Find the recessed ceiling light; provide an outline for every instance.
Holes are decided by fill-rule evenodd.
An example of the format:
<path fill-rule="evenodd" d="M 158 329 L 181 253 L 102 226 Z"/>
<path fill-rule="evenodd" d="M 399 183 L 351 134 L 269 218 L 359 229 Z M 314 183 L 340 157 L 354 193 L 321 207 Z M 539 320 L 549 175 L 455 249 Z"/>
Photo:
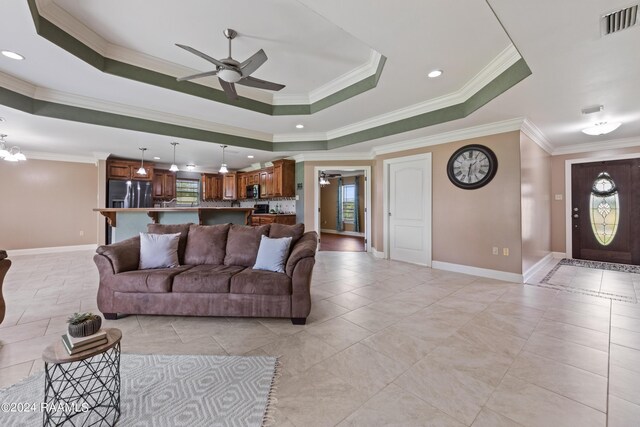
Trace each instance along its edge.
<path fill-rule="evenodd" d="M 303 129 L 304 127 L 304 125 L 302 124 L 296 124 L 295 128 L 296 127 L 298 129 Z"/>
<path fill-rule="evenodd" d="M 254 155 L 248 155 L 247 158 L 252 159 L 254 158 Z"/>
<path fill-rule="evenodd" d="M 194 164 L 188 164 L 187 163 L 186 168 L 189 171 L 193 171 L 196 167 L 196 165 Z"/>
<path fill-rule="evenodd" d="M 440 76 L 444 73 L 443 72 L 442 70 L 434 70 L 428 73 L 428 75 L 429 78 L 435 78 Z"/>
<path fill-rule="evenodd" d="M 154 156 L 153 159 L 156 160 L 160 160 L 161 158 L 157 156 Z"/>
<path fill-rule="evenodd" d="M 23 60 L 26 58 L 25 57 L 17 53 L 11 51 L 3 50 L 0 52 L 6 57 L 16 60 Z"/>
<path fill-rule="evenodd" d="M 617 129 L 621 124 L 620 122 L 614 122 L 610 123 L 606 122 L 602 122 L 594 124 L 594 126 L 583 129 L 582 132 L 588 135 L 594 135 L 594 136 L 607 134 Z"/>

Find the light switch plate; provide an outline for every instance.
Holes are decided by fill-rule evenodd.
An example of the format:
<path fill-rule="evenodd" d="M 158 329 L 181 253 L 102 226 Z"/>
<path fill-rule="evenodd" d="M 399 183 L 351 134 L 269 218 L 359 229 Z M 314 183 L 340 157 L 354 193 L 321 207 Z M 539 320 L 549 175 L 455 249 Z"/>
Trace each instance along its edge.
<path fill-rule="evenodd" d="M 560 201 L 563 200 L 563 195 L 561 194 L 555 194 L 554 198 L 556 201 Z"/>

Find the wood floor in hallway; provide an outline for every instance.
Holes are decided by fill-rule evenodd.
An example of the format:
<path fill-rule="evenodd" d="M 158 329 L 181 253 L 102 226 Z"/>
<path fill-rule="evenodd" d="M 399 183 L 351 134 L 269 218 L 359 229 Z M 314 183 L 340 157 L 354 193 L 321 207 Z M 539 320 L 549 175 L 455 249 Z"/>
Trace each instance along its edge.
<path fill-rule="evenodd" d="M 320 251 L 337 251 L 360 252 L 364 252 L 365 248 L 364 237 L 352 236 L 327 233 L 321 233 L 320 242 Z"/>

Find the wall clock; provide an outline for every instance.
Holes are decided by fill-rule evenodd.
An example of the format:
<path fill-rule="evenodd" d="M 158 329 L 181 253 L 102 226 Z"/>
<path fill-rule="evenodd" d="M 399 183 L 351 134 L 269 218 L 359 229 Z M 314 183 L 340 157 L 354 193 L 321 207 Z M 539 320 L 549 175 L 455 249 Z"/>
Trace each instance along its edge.
<path fill-rule="evenodd" d="M 447 173 L 451 182 L 458 187 L 464 189 L 477 189 L 487 184 L 492 180 L 496 173 L 498 164 L 496 156 L 492 150 L 482 145 L 474 145 L 465 146 L 457 150 L 450 158 L 447 165 Z"/>

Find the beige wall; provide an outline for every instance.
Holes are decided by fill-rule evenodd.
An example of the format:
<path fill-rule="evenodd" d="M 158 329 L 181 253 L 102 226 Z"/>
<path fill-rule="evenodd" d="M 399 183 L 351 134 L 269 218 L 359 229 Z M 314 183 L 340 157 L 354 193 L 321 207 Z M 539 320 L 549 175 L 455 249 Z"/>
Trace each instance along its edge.
<path fill-rule="evenodd" d="M 0 248 L 8 250 L 92 244 L 96 244 L 98 240 L 98 214 L 91 210 L 97 206 L 98 167 L 92 164 L 37 160 L 29 160 L 25 162 L 16 163 L 0 162 L 0 198 L 2 206 L 0 210 Z"/>
<path fill-rule="evenodd" d="M 433 260 L 515 273 L 522 273 L 521 251 L 522 245 L 520 225 L 521 218 L 520 175 L 520 132 L 516 131 L 501 134 L 410 150 L 377 157 L 373 175 L 378 178 L 373 183 L 373 232 L 373 245 L 377 251 L 383 251 L 383 185 L 382 180 L 383 160 L 431 152 L 432 158 L 433 213 L 432 242 Z M 455 150 L 467 144 L 482 144 L 492 149 L 497 156 L 499 165 L 496 176 L 488 185 L 476 190 L 465 190 L 455 187 L 447 178 L 446 163 Z M 500 247 L 500 255 L 492 255 L 493 246 Z M 509 248 L 510 256 L 502 256 L 502 248 Z"/>
<path fill-rule="evenodd" d="M 565 189 L 565 164 L 566 160 L 579 159 L 586 159 L 596 161 L 599 159 L 611 158 L 620 155 L 637 154 L 640 158 L 640 147 L 634 147 L 630 148 L 613 150 L 605 150 L 594 152 L 573 153 L 573 154 L 552 157 L 551 186 L 551 194 L 552 198 L 551 211 L 551 246 L 553 252 L 566 253 L 566 204 L 572 202 L 566 198 Z M 561 194 L 563 200 L 557 201 L 553 195 Z"/>
<path fill-rule="evenodd" d="M 526 135 L 521 132 L 520 137 L 521 165 L 521 187 L 522 269 L 524 273 L 549 254 L 551 250 L 551 220 L 550 216 L 551 208 L 551 156 L 534 142 Z"/>
<path fill-rule="evenodd" d="M 337 178 L 329 178 L 330 184 L 321 188 L 320 201 L 320 214 L 321 228 L 324 229 L 336 230 L 337 181 Z M 365 225 L 364 221 L 365 195 L 365 186 L 364 177 L 361 177 L 359 183 L 359 223 L 361 228 L 360 232 L 364 233 Z M 355 177 L 343 177 L 343 184 L 351 184 L 355 182 Z M 353 224 L 344 224 L 344 231 L 354 231 L 355 228 Z"/>
<path fill-rule="evenodd" d="M 318 178 L 314 171 L 315 167 L 320 167 L 335 166 L 337 170 L 341 167 L 354 166 L 373 166 L 374 162 L 370 160 L 356 160 L 352 161 L 304 161 L 304 222 L 306 231 L 314 230 L 314 211 L 316 182 Z M 370 177 L 372 188 L 376 181 L 376 175 L 372 168 L 372 176 Z M 376 198 L 372 193 L 372 204 L 375 203 Z M 364 204 L 361 208 L 364 209 Z"/>

